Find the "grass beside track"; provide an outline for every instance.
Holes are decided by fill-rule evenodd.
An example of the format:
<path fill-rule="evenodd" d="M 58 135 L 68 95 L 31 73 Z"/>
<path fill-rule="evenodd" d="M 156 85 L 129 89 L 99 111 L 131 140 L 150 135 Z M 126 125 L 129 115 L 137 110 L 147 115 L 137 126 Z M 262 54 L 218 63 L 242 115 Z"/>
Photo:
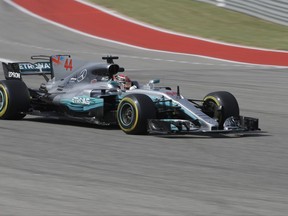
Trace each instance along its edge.
<path fill-rule="evenodd" d="M 288 27 L 269 22 L 240 13 L 229 10 L 205 3 L 194 1 L 196 0 L 90 0 L 90 2 L 103 6 L 140 21 L 160 27 L 182 33 L 230 43 L 265 48 L 283 50 L 288 50 Z"/>

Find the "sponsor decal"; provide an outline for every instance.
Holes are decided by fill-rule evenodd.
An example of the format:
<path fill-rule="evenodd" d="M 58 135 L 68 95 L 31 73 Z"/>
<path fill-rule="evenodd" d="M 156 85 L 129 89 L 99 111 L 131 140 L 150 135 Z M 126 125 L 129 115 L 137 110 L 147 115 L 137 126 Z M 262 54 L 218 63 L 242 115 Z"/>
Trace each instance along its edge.
<path fill-rule="evenodd" d="M 79 82 L 80 82 L 84 80 L 87 75 L 87 69 L 82 70 L 79 74 L 78 74 L 76 79 L 78 83 Z"/>
<path fill-rule="evenodd" d="M 71 110 L 79 112 L 83 112 L 96 108 L 103 107 L 104 99 L 102 98 L 92 98 L 88 96 L 84 95 L 80 96 L 75 96 L 72 98 L 64 98 L 60 100 L 60 103 L 65 105 Z"/>
<path fill-rule="evenodd" d="M 14 72 L 9 71 L 8 73 L 8 77 L 10 78 L 21 79 L 21 77 L 20 73 Z"/>
<path fill-rule="evenodd" d="M 19 66 L 20 71 L 34 71 L 38 70 L 43 71 L 51 71 L 51 66 L 49 62 L 37 62 L 33 64 L 31 63 L 20 63 Z"/>
<path fill-rule="evenodd" d="M 86 105 L 90 105 L 91 102 L 89 97 L 73 97 L 72 99 L 72 103 L 77 104 Z"/>

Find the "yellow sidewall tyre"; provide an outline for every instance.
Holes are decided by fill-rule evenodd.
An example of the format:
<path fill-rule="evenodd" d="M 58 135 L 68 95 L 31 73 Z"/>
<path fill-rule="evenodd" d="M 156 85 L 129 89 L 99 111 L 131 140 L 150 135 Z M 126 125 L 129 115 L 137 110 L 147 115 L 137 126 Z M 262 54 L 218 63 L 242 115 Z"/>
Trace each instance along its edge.
<path fill-rule="evenodd" d="M 30 96 L 29 91 L 25 83 L 19 80 L 4 80 L 0 81 L 0 119 L 4 119 L 13 120 L 21 119 L 25 117 L 26 113 L 29 109 L 30 105 Z"/>
<path fill-rule="evenodd" d="M 6 89 L 0 82 L 0 118 L 1 118 L 6 115 L 4 114 L 6 113 L 9 101 Z"/>
<path fill-rule="evenodd" d="M 141 94 L 132 94 L 127 96 L 122 99 L 118 106 L 117 113 L 117 119 L 119 127 L 126 133 L 129 134 L 147 134 L 148 119 L 155 119 L 156 117 L 156 109 L 154 104 L 152 100 L 151 100 L 149 96 Z"/>

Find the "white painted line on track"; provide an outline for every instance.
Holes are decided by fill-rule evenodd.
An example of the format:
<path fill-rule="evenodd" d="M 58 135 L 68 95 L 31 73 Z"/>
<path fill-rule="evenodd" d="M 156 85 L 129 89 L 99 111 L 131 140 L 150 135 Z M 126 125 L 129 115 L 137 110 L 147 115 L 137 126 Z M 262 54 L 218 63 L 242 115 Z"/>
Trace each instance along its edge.
<path fill-rule="evenodd" d="M 282 66 L 271 66 L 263 65 L 243 64 L 238 64 L 237 62 L 232 64 L 219 61 L 219 63 L 212 63 L 198 62 L 184 61 L 180 61 L 172 59 L 168 59 L 154 58 L 137 56 L 125 55 L 121 55 L 121 58 L 139 59 L 141 60 L 160 61 L 165 62 L 182 64 L 197 65 L 216 66 L 229 67 L 233 67 L 260 68 L 288 68 L 288 67 Z M 107 53 L 87 52 L 68 50 L 55 49 L 28 44 L 10 41 L 0 39 L 0 43 L 3 43 L 18 46 L 42 50 L 49 51 L 53 52 L 53 54 L 79 54 L 98 55 L 104 56 L 108 54 Z M 0 61 L 5 62 L 16 62 L 19 60 L 13 59 L 13 60 L 2 57 Z"/>

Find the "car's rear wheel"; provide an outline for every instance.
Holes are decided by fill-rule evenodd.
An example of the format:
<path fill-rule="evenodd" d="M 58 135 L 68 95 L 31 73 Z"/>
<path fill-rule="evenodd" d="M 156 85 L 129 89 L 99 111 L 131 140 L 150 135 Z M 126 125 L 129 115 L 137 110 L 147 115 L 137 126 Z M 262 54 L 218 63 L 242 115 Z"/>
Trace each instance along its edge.
<path fill-rule="evenodd" d="M 26 116 L 25 112 L 27 112 L 29 108 L 30 102 L 30 97 L 28 89 L 24 82 L 17 80 L 4 80 L 0 81 L 0 119 L 17 120 L 22 119 Z"/>
<path fill-rule="evenodd" d="M 235 117 L 239 117 L 239 107 L 238 103 L 236 99 L 231 93 L 224 91 L 216 91 L 218 92 L 214 92 L 210 93 L 204 97 L 203 101 L 203 112 L 205 113 L 212 118 L 216 119 L 218 121 L 220 130 L 221 129 L 223 129 L 223 125 L 226 119 L 232 116 Z"/>
<path fill-rule="evenodd" d="M 117 114 L 117 120 L 120 127 L 125 133 L 130 134 L 147 134 L 148 119 L 155 119 L 156 117 L 156 111 L 155 106 L 153 102 L 149 96 L 141 94 L 130 94 L 122 99 L 118 107 Z"/>

